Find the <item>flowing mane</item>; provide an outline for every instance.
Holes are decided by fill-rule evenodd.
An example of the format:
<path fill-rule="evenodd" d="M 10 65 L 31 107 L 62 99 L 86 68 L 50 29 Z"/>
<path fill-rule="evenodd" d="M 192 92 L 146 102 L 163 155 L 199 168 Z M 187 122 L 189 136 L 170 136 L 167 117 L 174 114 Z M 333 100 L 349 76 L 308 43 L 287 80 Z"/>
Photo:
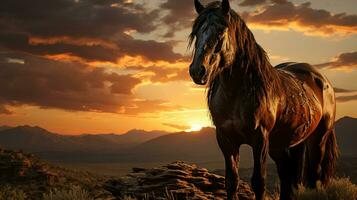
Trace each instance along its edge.
<path fill-rule="evenodd" d="M 200 31 L 201 27 L 205 22 L 207 20 L 212 20 L 212 24 L 227 24 L 229 28 L 228 29 L 232 42 L 235 44 L 236 52 L 234 56 L 234 61 L 232 66 L 218 66 L 209 70 L 208 78 L 208 98 L 214 89 L 214 82 L 218 80 L 218 75 L 228 69 L 230 74 L 234 73 L 238 73 L 248 81 L 244 83 L 248 87 L 264 96 L 266 95 L 268 88 L 276 88 L 278 84 L 279 78 L 277 72 L 270 63 L 267 55 L 263 48 L 257 43 L 252 33 L 249 29 L 244 21 L 234 10 L 230 9 L 229 13 L 228 20 L 223 16 L 212 16 L 215 10 L 220 9 L 221 5 L 221 2 L 217 1 L 207 5 L 205 9 L 196 19 L 193 24 L 192 32 L 189 36 L 189 48 L 195 40 L 196 34 Z"/>

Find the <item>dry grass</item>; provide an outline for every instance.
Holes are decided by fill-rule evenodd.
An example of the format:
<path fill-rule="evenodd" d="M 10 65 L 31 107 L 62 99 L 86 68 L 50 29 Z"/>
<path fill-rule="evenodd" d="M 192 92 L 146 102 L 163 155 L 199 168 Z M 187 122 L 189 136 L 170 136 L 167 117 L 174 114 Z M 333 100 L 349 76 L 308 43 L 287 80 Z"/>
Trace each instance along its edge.
<path fill-rule="evenodd" d="M 14 188 L 13 188 L 9 186 L 4 186 L 0 187 L 0 200 L 25 200 L 27 197 L 25 193 L 21 190 Z"/>
<path fill-rule="evenodd" d="M 304 187 L 300 186 L 296 192 L 296 199 L 299 200 L 356 200 L 357 198 L 357 185 L 355 185 L 347 178 L 341 178 L 339 179 L 335 179 L 331 181 L 332 182 L 325 187 L 323 187 L 319 182 L 316 189 L 308 189 Z"/>
<path fill-rule="evenodd" d="M 59 190 L 55 189 L 50 191 L 49 193 L 44 195 L 43 198 L 43 200 L 92 200 L 92 199 L 87 191 L 78 186 L 73 186 L 71 189 L 67 190 Z"/>

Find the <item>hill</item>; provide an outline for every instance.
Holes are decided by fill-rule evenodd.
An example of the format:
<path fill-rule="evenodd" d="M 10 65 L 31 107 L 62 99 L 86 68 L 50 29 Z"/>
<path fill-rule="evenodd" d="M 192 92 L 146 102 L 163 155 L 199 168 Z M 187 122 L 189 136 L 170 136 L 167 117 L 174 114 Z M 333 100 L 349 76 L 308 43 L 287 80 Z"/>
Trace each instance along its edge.
<path fill-rule="evenodd" d="M 11 128 L 13 127 L 7 126 L 0 126 L 0 131 L 6 130 Z"/>
<path fill-rule="evenodd" d="M 219 162 L 223 163 L 223 157 L 220 150 L 216 140 L 215 129 L 213 128 L 204 128 L 199 131 L 189 132 L 180 132 L 162 136 L 151 140 L 139 145 L 134 149 L 131 150 L 130 155 L 140 160 L 153 162 L 160 161 L 168 161 L 183 160 L 191 162 Z M 243 166 L 250 166 L 252 157 L 250 147 L 244 145 L 241 149 L 241 157 Z"/>
<path fill-rule="evenodd" d="M 353 155 L 357 155 L 357 119 L 355 118 L 347 117 L 343 117 L 336 122 L 336 127 L 335 125 L 337 136 L 337 141 L 342 155 L 346 155 L 350 156 Z"/>
<path fill-rule="evenodd" d="M 35 153 L 52 152 L 87 152 L 91 153 L 96 152 L 111 152 L 129 148 L 154 138 L 155 138 L 168 133 L 161 131 L 151 131 L 149 132 L 141 130 L 132 130 L 122 135 L 114 134 L 101 134 L 93 135 L 85 134 L 77 136 L 70 136 L 53 133 L 39 127 L 22 126 L 11 128 L 4 128 L 0 133 L 0 145 L 9 149 L 20 149 L 26 151 Z"/>

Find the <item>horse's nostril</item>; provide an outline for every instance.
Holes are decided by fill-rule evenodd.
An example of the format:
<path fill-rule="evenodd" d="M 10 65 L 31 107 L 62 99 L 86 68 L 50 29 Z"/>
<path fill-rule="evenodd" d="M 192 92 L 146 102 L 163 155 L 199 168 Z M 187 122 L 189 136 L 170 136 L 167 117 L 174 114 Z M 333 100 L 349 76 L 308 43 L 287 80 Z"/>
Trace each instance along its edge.
<path fill-rule="evenodd" d="M 199 76 L 202 77 L 206 74 L 206 70 L 204 66 L 202 66 L 199 72 Z"/>

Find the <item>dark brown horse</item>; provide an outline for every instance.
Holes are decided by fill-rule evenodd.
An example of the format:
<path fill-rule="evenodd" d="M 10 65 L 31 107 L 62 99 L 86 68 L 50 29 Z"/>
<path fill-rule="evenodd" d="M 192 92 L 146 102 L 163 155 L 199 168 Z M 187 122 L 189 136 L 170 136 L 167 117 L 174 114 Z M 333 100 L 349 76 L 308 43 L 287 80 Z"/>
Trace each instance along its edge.
<path fill-rule="evenodd" d="M 226 186 L 228 199 L 237 199 L 238 181 L 239 148 L 243 143 L 252 146 L 254 158 L 254 170 L 252 178 L 252 187 L 258 200 L 264 199 L 265 191 L 266 163 L 268 153 L 276 163 L 280 179 L 281 187 L 280 199 L 292 199 L 294 188 L 300 183 L 314 188 L 318 179 L 326 185 L 333 174 L 334 164 L 337 157 L 337 147 L 334 129 L 335 113 L 335 98 L 333 88 L 327 79 L 309 64 L 303 63 L 284 63 L 274 67 L 270 63 L 265 52 L 255 40 L 253 35 L 244 22 L 230 7 L 228 0 L 220 2 L 214 2 L 204 6 L 197 0 L 195 0 L 195 6 L 198 16 L 194 22 L 190 39 L 190 45 L 194 42 L 194 54 L 192 63 L 189 70 L 194 83 L 208 86 L 208 105 L 212 118 L 217 130 L 217 140 L 225 158 L 226 172 Z"/>

